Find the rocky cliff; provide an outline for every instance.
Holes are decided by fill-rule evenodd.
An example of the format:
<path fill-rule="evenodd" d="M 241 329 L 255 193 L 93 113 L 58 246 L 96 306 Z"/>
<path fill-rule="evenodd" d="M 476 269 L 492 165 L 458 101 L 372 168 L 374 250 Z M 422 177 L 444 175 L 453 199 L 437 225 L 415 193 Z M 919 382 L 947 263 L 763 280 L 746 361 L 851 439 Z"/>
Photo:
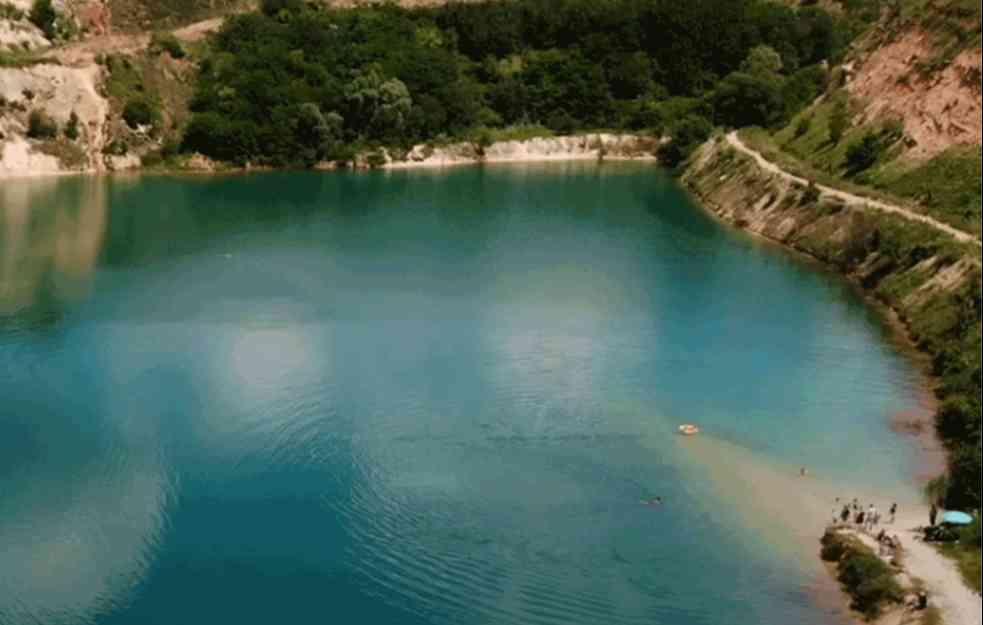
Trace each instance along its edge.
<path fill-rule="evenodd" d="M 558 160 L 653 159 L 660 142 L 654 138 L 623 134 L 596 133 L 576 136 L 548 137 L 494 142 L 486 146 L 473 143 L 459 143 L 438 147 L 425 144 L 418 145 L 404 155 L 392 155 L 384 153 L 385 167 L 392 168 L 452 166 L 462 164 L 508 162 L 525 162 Z M 364 156 L 359 162 L 366 163 Z"/>
<path fill-rule="evenodd" d="M 947 5 L 956 3 L 938 1 L 929 3 L 920 13 L 908 15 L 898 12 L 887 14 L 879 25 L 857 43 L 854 53 L 844 66 L 846 89 L 858 107 L 858 123 L 880 119 L 896 119 L 902 123 L 907 137 L 906 150 L 908 158 L 928 159 L 954 146 L 979 146 L 983 137 L 983 116 L 981 112 L 981 49 L 979 41 L 979 21 L 970 12 L 965 15 Z"/>

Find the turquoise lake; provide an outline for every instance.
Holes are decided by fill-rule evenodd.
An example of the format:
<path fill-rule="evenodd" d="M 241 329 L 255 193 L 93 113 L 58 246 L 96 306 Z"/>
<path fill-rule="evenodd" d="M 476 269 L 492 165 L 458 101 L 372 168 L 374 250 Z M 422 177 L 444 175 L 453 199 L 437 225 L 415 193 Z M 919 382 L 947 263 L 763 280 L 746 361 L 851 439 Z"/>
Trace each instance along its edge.
<path fill-rule="evenodd" d="M 791 540 L 754 523 L 758 503 L 790 496 L 733 476 L 750 461 L 779 476 L 806 466 L 812 479 L 894 497 L 910 496 L 916 445 L 888 428 L 891 416 L 918 406 L 919 378 L 891 344 L 883 324 L 844 281 L 710 219 L 664 172 L 640 163 L 554 163 L 372 173 L 278 173 L 208 178 L 106 177 L 0 181 L 0 625 L 268 625 L 273 623 L 472 624 L 830 625 L 839 618 L 816 601 L 815 562 L 783 547 Z M 695 453 L 675 429 L 688 421 L 702 426 L 701 445 L 740 451 L 743 465 L 719 452 Z M 661 507 L 639 503 L 659 495 Z"/>

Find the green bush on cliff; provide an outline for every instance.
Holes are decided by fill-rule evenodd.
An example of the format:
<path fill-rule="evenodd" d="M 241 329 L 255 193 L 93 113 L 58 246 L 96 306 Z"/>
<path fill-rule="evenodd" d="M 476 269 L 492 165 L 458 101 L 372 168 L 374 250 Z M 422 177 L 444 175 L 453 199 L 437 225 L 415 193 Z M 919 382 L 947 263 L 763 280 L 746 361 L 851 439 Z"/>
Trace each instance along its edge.
<path fill-rule="evenodd" d="M 27 137 L 35 139 L 51 139 L 56 137 L 58 133 L 58 124 L 45 112 L 39 109 L 31 110 L 28 121 Z"/>
<path fill-rule="evenodd" d="M 75 141 L 79 136 L 79 118 L 76 112 L 72 110 L 69 119 L 64 128 L 64 136 L 71 141 Z"/>
<path fill-rule="evenodd" d="M 176 36 L 171 33 L 159 32 L 152 36 L 150 47 L 155 53 L 166 53 L 175 59 L 183 59 L 187 54 L 183 46 Z"/>
<path fill-rule="evenodd" d="M 846 162 L 848 174 L 855 175 L 872 167 L 877 161 L 883 153 L 886 147 L 882 141 L 879 135 L 873 132 L 867 132 L 860 140 L 852 144 L 847 148 L 846 155 Z"/>
<path fill-rule="evenodd" d="M 132 128 L 136 128 L 142 126 L 152 126 L 156 124 L 160 121 L 161 115 L 159 104 L 146 97 L 140 97 L 129 100 L 126 104 L 122 113 L 123 120 Z"/>
<path fill-rule="evenodd" d="M 53 5 L 52 0 L 34 0 L 29 15 L 29 20 L 42 31 L 48 39 L 54 39 L 57 34 L 56 23 L 58 15 Z"/>

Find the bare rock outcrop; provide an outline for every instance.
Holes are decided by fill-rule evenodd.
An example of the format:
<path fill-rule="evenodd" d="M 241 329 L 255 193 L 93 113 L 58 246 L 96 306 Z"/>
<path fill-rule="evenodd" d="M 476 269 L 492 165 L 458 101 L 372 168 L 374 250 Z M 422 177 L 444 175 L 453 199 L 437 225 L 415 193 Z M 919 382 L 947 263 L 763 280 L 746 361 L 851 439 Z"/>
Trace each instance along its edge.
<path fill-rule="evenodd" d="M 69 67 L 47 64 L 40 64 L 19 68 L 0 68 L 0 97 L 4 103 L 0 117 L 0 175 L 34 175 L 69 169 L 98 170 L 102 168 L 102 150 L 104 143 L 104 129 L 109 109 L 108 101 L 98 91 L 103 69 L 99 66 Z M 58 159 L 40 152 L 38 142 L 27 138 L 28 118 L 32 111 L 42 111 L 63 129 L 73 114 L 77 115 L 79 135 L 75 142 L 86 155 L 85 164 L 67 167 L 58 163 Z"/>
<path fill-rule="evenodd" d="M 659 139 L 634 135 L 597 133 L 585 135 L 554 137 L 542 137 L 525 140 L 515 140 L 495 142 L 487 146 L 481 146 L 474 143 L 464 142 L 435 147 L 428 144 L 417 145 L 402 158 L 395 159 L 385 153 L 386 162 L 385 167 L 392 168 L 453 166 L 461 164 L 507 162 L 526 162 L 564 160 L 637 159 L 653 159 L 659 144 Z"/>
<path fill-rule="evenodd" d="M 896 118 L 903 122 L 906 134 L 914 141 L 907 156 L 926 160 L 952 146 L 979 146 L 983 137 L 983 118 L 981 108 L 981 50 L 977 48 L 963 51 L 937 72 L 926 69 L 939 52 L 931 34 L 918 29 L 908 29 L 894 40 L 878 47 L 853 65 L 847 87 L 852 98 L 864 104 L 865 116 L 869 118 Z"/>

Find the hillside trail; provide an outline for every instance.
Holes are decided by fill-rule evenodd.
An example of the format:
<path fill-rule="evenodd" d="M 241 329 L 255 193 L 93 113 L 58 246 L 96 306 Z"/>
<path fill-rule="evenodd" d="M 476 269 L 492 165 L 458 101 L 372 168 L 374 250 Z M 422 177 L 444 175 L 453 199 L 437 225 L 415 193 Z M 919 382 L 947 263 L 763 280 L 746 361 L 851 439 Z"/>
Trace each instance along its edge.
<path fill-rule="evenodd" d="M 905 219 L 922 223 L 932 227 L 951 236 L 959 242 L 972 243 L 981 247 L 981 240 L 971 234 L 956 228 L 925 215 L 900 206 L 861 196 L 816 183 L 816 188 L 824 194 L 838 199 L 844 202 L 847 206 L 872 209 L 898 215 Z M 804 185 L 809 185 L 810 181 L 785 171 L 778 165 L 768 160 L 761 154 L 744 144 L 735 131 L 727 134 L 726 139 L 731 146 L 753 158 L 762 169 L 788 180 Z"/>
<path fill-rule="evenodd" d="M 72 67 L 80 67 L 93 64 L 99 55 L 118 54 L 135 54 L 150 46 L 151 36 L 148 32 L 138 33 L 110 34 L 93 37 L 53 49 L 50 56 L 58 60 L 61 64 Z M 196 42 L 219 30 L 225 21 L 225 17 L 216 17 L 193 23 L 171 31 L 176 38 L 185 42 Z"/>

